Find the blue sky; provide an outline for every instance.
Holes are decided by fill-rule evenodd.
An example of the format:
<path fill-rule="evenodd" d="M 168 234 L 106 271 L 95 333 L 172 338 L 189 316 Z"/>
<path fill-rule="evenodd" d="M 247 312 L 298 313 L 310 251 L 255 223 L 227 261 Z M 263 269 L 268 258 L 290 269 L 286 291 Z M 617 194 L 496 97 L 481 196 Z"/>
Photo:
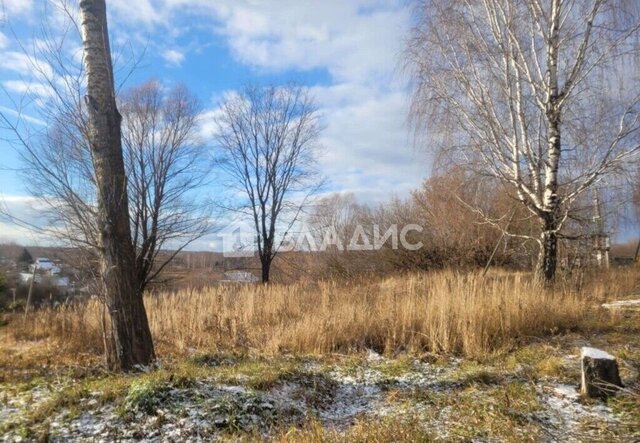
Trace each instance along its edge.
<path fill-rule="evenodd" d="M 153 77 L 168 85 L 183 81 L 199 98 L 203 106 L 201 133 L 206 139 L 211 133 L 218 100 L 225 93 L 242 88 L 245 83 L 281 83 L 293 80 L 309 86 L 320 109 L 325 127 L 321 140 L 324 150 L 319 166 L 329 179 L 327 191 L 354 192 L 361 201 L 379 202 L 393 195 L 405 195 L 419 184 L 429 171 L 427 154 L 414 149 L 406 123 L 408 100 L 406 82 L 401 73 L 401 51 L 411 23 L 411 6 L 405 0 L 134 0 L 107 0 L 112 49 L 128 55 L 145 53 L 140 65 L 125 85 L 131 86 Z M 21 54 L 19 43 L 30 49 L 37 43 L 45 16 L 54 34 L 62 29 L 66 17 L 50 5 L 58 0 L 2 0 L 2 20 L 0 27 L 0 83 L 5 91 L 18 97 L 42 89 Z M 0 193 L 6 205 L 18 213 L 37 203 L 27 197 L 15 168 L 19 166 L 16 155 L 6 142 L 0 142 Z M 42 241 L 23 229 L 0 223 L 0 241 L 13 240 L 29 243 Z M 5 97 L 0 102 L 6 112 L 13 107 Z M 77 0 L 66 0 L 72 6 Z"/>

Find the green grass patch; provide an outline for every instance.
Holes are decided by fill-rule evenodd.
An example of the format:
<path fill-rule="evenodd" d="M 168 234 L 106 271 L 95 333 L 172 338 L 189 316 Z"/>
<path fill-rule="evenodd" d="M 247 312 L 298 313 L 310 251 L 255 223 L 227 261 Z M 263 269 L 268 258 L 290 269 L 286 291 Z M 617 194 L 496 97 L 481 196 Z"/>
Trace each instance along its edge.
<path fill-rule="evenodd" d="M 416 371 L 416 367 L 414 363 L 416 357 L 408 356 L 402 356 L 392 360 L 387 360 L 375 366 L 375 369 L 381 372 L 384 376 L 391 377 L 399 377 Z"/>
<path fill-rule="evenodd" d="M 169 398 L 169 394 L 172 388 L 171 384 L 166 380 L 159 378 L 151 378 L 147 377 L 133 381 L 130 385 L 122 406 L 124 412 L 142 412 L 146 414 L 153 414 L 160 406 L 165 405 Z"/>
<path fill-rule="evenodd" d="M 474 361 L 465 361 L 462 365 L 451 373 L 447 378 L 451 382 L 464 386 L 482 385 L 494 385 L 499 384 L 504 381 L 504 376 L 494 367 L 484 365 Z"/>
<path fill-rule="evenodd" d="M 608 399 L 608 404 L 621 421 L 621 427 L 628 433 L 634 437 L 640 439 L 640 381 L 636 381 L 636 383 L 626 388 L 615 396 Z"/>

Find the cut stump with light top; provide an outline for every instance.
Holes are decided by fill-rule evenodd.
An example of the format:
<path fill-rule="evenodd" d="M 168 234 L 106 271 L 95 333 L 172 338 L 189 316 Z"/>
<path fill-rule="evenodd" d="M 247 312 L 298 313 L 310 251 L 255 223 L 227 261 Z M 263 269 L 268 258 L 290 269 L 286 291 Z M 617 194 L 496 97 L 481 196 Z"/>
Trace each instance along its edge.
<path fill-rule="evenodd" d="M 587 347 L 583 347 L 581 351 L 582 367 L 581 393 L 591 398 L 599 398 L 604 399 L 614 394 L 622 385 L 619 373 L 618 365 L 615 357 L 607 352 L 595 348 Z"/>

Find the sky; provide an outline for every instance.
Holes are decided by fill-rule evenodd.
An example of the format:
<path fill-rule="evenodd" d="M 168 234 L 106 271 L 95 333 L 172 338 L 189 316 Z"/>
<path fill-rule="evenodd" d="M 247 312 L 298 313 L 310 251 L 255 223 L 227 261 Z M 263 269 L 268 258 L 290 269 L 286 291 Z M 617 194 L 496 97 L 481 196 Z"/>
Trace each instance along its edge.
<path fill-rule="evenodd" d="M 402 73 L 402 49 L 411 25 L 411 4 L 404 0 L 107 0 L 109 29 L 113 52 L 141 57 L 141 61 L 124 86 L 133 86 L 153 77 L 167 86 L 184 82 L 199 98 L 203 108 L 200 131 L 209 149 L 216 149 L 211 136 L 214 116 L 221 97 L 250 83 L 279 84 L 295 81 L 309 87 L 320 111 L 324 128 L 320 140 L 323 150 L 318 165 L 327 178 L 326 192 L 353 192 L 361 202 L 379 203 L 393 196 L 405 196 L 427 176 L 430 168 L 427 153 L 415 148 L 407 124 L 409 97 L 406 77 Z M 45 95 L 49 92 L 33 75 L 33 69 L 25 59 L 24 48 L 37 47 L 45 18 L 52 33 L 61 32 L 66 17 L 46 0 L 0 0 L 2 7 L 0 27 L 0 83 L 5 94 L 0 100 L 0 112 L 15 117 L 16 102 L 26 92 Z M 0 200 L 18 216 L 37 204 L 26 192 L 17 169 L 20 165 L 17 155 L 8 143 L 0 141 Z M 41 243 L 45 240 L 21 228 L 0 222 L 0 241 L 12 240 L 27 244 Z M 26 105 L 21 119 L 26 128 L 39 125 L 38 115 L 30 115 Z"/>

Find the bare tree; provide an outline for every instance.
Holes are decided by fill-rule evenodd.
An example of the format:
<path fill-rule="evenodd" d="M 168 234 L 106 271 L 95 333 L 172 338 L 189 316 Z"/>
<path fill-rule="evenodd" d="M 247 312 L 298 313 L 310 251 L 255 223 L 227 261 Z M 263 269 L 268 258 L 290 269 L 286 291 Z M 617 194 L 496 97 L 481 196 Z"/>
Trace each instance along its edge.
<path fill-rule="evenodd" d="M 147 365 L 155 359 L 152 339 L 135 269 L 135 246 L 132 240 L 130 228 L 127 182 L 122 152 L 121 115 L 117 110 L 107 23 L 105 0 L 80 0 L 82 38 L 87 79 L 86 107 L 88 114 L 88 137 L 96 184 L 98 249 L 100 258 L 100 273 L 104 287 L 104 292 L 111 321 L 111 332 L 108 342 L 107 355 L 109 367 L 126 370 L 138 365 Z"/>
<path fill-rule="evenodd" d="M 96 130 L 93 121 L 95 117 L 90 100 L 82 101 L 83 96 L 93 96 L 87 88 L 96 84 L 88 82 L 88 51 L 84 58 L 86 68 L 77 65 L 73 53 L 68 51 L 66 41 L 73 40 L 75 26 L 73 20 L 74 12 L 64 9 L 71 21 L 67 30 L 59 37 L 45 33 L 34 53 L 28 55 L 38 79 L 50 93 L 45 97 L 32 94 L 28 100 L 44 125 L 32 125 L 24 129 L 3 113 L 0 117 L 5 126 L 14 136 L 13 142 L 23 159 L 23 171 L 26 187 L 45 208 L 38 217 L 45 221 L 44 226 L 36 226 L 39 230 L 77 248 L 82 257 L 80 265 L 90 276 L 104 266 L 102 257 L 107 252 L 104 247 L 105 187 L 111 191 L 105 196 L 125 205 L 129 228 L 118 235 L 129 235 L 122 245 L 127 257 L 127 273 L 132 272 L 134 276 L 131 284 L 135 295 L 121 295 L 135 300 L 116 300 L 115 303 L 129 302 L 138 304 L 136 316 L 144 314 L 142 299 L 145 289 L 181 250 L 208 232 L 210 212 L 197 191 L 204 184 L 208 172 L 205 160 L 206 153 L 197 136 L 199 109 L 198 102 L 183 85 L 167 90 L 154 81 L 118 94 L 112 92 L 117 120 L 118 130 L 109 140 L 118 152 L 95 146 Z M 122 180 L 124 196 L 116 197 L 121 187 L 111 187 L 110 175 L 104 176 L 107 164 L 95 152 L 105 155 L 124 169 L 115 179 Z M 109 344 L 107 355 L 110 366 L 128 367 L 145 361 L 128 356 L 118 363 L 117 346 Z M 95 292 L 104 298 L 110 311 L 116 309 L 106 284 Z M 128 320 L 128 327 L 138 329 L 130 334 L 143 333 L 147 323 L 146 314 L 138 326 Z M 153 356 L 153 350 L 140 345 L 140 355 Z M 94 10 L 102 13 L 100 7 L 92 4 L 81 17 Z M 113 77 L 110 58 L 106 66 L 110 73 L 106 80 Z M 111 328 L 116 332 L 112 314 Z M 130 258 L 128 243 L 133 244 Z M 114 243 L 112 250 L 121 247 Z"/>
<path fill-rule="evenodd" d="M 230 189 L 236 190 L 242 202 L 232 207 L 252 217 L 255 229 L 258 253 L 261 264 L 261 278 L 264 283 L 269 282 L 271 265 L 289 229 L 298 217 L 307 199 L 320 185 L 315 168 L 315 148 L 320 129 L 315 105 L 305 88 L 293 85 L 287 86 L 247 87 L 242 93 L 228 96 L 222 103 L 217 121 L 217 142 L 221 152 L 221 169 L 226 172 Z M 278 230 L 284 234 L 279 239 Z"/>
<path fill-rule="evenodd" d="M 620 0 L 530 0 L 515 2 L 509 0 L 457 1 L 423 1 L 419 4 L 420 23 L 414 29 L 407 52 L 416 87 L 413 97 L 412 116 L 418 128 L 427 128 L 430 142 L 449 152 L 454 159 L 482 174 L 499 178 L 515 199 L 538 218 L 541 232 L 538 238 L 539 252 L 536 276 L 547 283 L 555 278 L 558 237 L 574 202 L 590 187 L 626 165 L 640 150 L 638 134 L 640 103 L 638 79 L 638 13 L 632 2 Z"/>
<path fill-rule="evenodd" d="M 197 190 L 205 184 L 207 175 L 206 165 L 207 153 L 197 137 L 199 108 L 196 98 L 182 85 L 165 92 L 159 83 L 151 81 L 122 93 L 118 101 L 123 118 L 122 125 L 123 148 L 127 181 L 132 237 L 136 247 L 135 266 L 141 293 L 151 283 L 181 250 L 207 233 L 209 229 L 210 212 L 208 203 L 199 197 Z M 65 113 L 58 101 L 47 103 L 50 108 L 58 109 L 51 126 L 40 139 L 20 147 L 24 165 L 25 184 L 30 193 L 46 205 L 43 216 L 48 222 L 48 227 L 42 228 L 47 234 L 84 250 L 89 256 L 98 249 L 99 237 L 97 232 L 96 179 L 92 163 L 92 156 L 87 138 L 86 116 L 82 110 L 72 116 Z M 170 249 L 169 253 L 158 258 L 162 249 Z"/>
<path fill-rule="evenodd" d="M 336 243 L 344 246 L 348 244 L 352 233 L 358 223 L 362 223 L 365 217 L 362 214 L 367 212 L 368 208 L 358 203 L 355 194 L 351 193 L 332 193 L 314 202 L 312 209 L 310 210 L 306 221 L 316 235 L 315 241 L 319 243 L 327 236 L 336 237 Z"/>
<path fill-rule="evenodd" d="M 119 104 L 123 115 L 123 140 L 128 179 L 133 240 L 136 246 L 136 268 L 141 291 L 160 274 L 165 267 L 179 252 L 209 231 L 210 212 L 208 203 L 201 198 L 198 191 L 205 184 L 207 176 L 206 164 L 207 153 L 197 137 L 199 109 L 198 101 L 185 87 L 180 85 L 165 93 L 158 82 L 152 81 L 123 93 Z M 168 248 L 171 252 L 159 258 L 160 251 Z"/>

